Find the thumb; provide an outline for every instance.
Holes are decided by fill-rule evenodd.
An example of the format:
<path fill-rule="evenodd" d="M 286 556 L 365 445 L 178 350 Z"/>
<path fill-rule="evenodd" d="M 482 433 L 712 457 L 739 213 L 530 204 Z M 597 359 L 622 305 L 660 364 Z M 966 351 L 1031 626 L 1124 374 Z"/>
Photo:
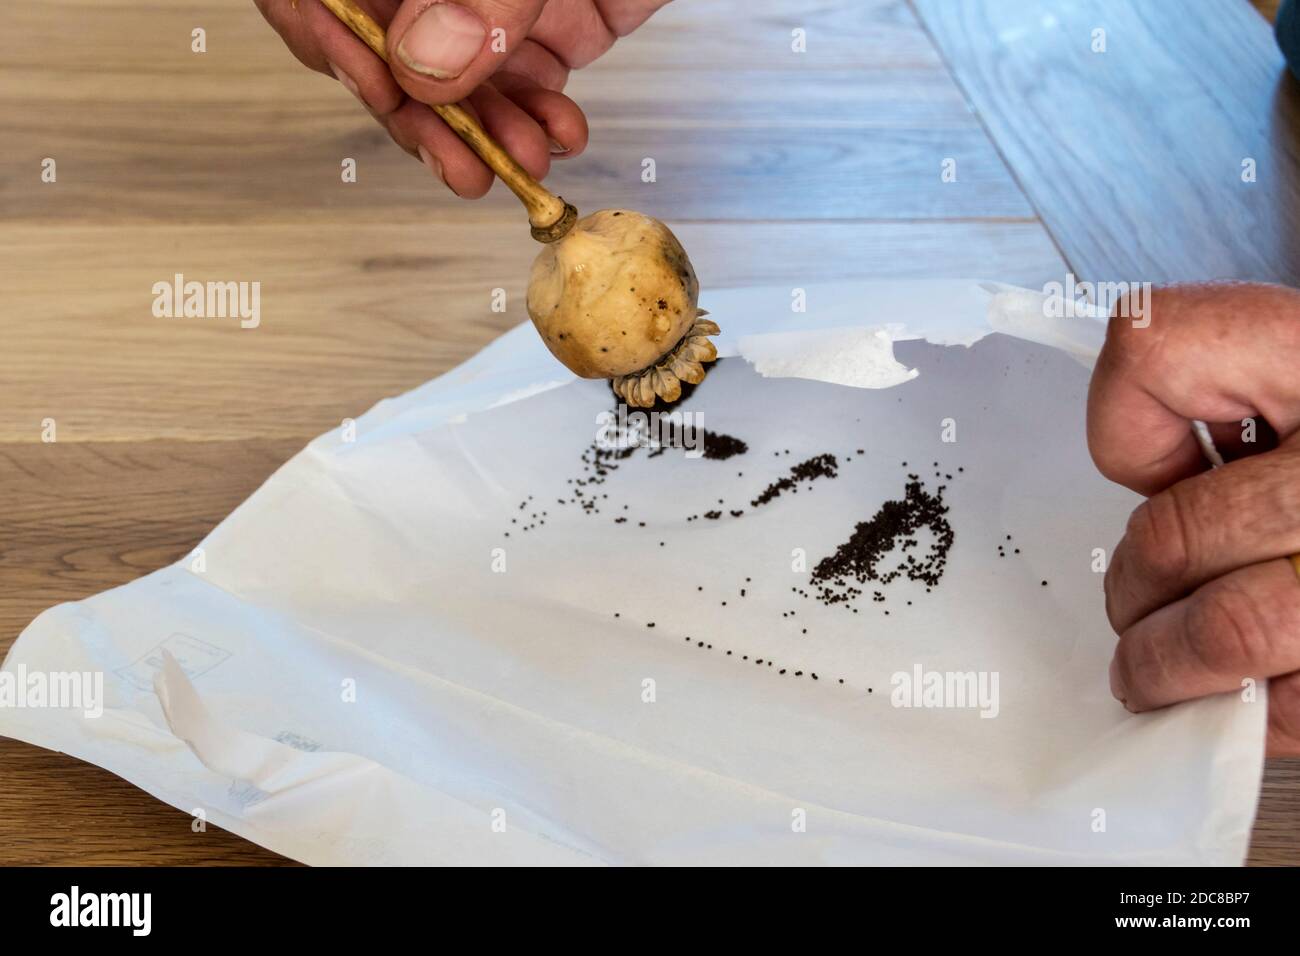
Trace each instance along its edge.
<path fill-rule="evenodd" d="M 446 104 L 461 101 L 492 75 L 523 42 L 547 0 L 404 0 L 386 31 L 392 73 L 409 96 L 428 104 Z"/>

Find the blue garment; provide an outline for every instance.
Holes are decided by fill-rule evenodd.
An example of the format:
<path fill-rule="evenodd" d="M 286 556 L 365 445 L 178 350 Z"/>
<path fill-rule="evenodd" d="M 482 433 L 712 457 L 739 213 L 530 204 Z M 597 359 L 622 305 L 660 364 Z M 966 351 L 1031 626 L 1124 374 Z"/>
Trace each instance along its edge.
<path fill-rule="evenodd" d="M 1276 22 L 1276 35 L 1279 45 L 1287 59 L 1293 74 L 1300 80 L 1300 0 L 1283 0 Z"/>

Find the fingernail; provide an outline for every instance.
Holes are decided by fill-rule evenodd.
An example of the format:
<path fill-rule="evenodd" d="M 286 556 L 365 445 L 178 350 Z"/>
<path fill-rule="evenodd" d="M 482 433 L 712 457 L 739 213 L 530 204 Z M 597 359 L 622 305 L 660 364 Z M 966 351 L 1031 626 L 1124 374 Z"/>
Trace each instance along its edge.
<path fill-rule="evenodd" d="M 453 3 L 438 2 L 420 15 L 408 30 L 399 45 L 397 52 L 402 61 L 411 69 L 438 79 L 451 79 L 459 76 L 478 54 L 486 37 L 486 26 L 473 11 Z"/>
<path fill-rule="evenodd" d="M 1112 695 L 1127 707 L 1126 696 L 1126 690 L 1121 677 L 1117 658 L 1113 657 L 1110 663 L 1109 670 L 1109 682 Z"/>
<path fill-rule="evenodd" d="M 329 62 L 330 68 L 338 81 L 369 109 L 369 107 L 366 103 L 360 92 L 359 87 L 355 80 L 343 70 L 333 63 Z"/>
<path fill-rule="evenodd" d="M 430 153 L 428 149 L 423 145 L 419 145 L 417 149 L 419 158 L 444 185 L 448 185 L 443 175 L 442 165 L 438 159 Z"/>
<path fill-rule="evenodd" d="M 564 146 L 553 138 L 548 137 L 550 149 L 549 150 L 551 155 L 560 155 L 570 152 L 569 148 Z"/>

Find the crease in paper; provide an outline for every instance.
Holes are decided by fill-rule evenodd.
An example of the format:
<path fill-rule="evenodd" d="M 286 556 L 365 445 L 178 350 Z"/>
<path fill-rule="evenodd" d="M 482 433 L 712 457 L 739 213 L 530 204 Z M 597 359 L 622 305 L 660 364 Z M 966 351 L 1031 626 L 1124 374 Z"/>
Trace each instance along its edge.
<path fill-rule="evenodd" d="M 600 404 L 594 382 L 555 394 L 564 377 L 530 325 L 520 325 L 449 374 L 379 404 L 357 419 L 355 443 L 328 432 L 283 467 L 205 539 L 209 569 L 200 588 L 168 569 L 38 618 L 15 643 L 8 661 L 52 670 L 90 661 L 136 660 L 158 634 L 181 630 L 234 652 L 220 668 L 195 680 L 167 667 L 146 701 L 124 684 L 120 703 L 175 734 L 175 748 L 141 745 L 142 724 L 97 724 L 95 737 L 66 714 L 0 712 L 0 731 L 102 765 L 183 810 L 207 807 L 209 820 L 305 862 L 817 862 L 1240 862 L 1254 809 L 1265 711 L 1211 698 L 1146 718 L 1124 714 L 1105 693 L 1104 652 L 1110 640 L 1090 573 L 1064 587 L 1075 568 L 1061 544 L 1117 536 L 1126 502 L 1089 469 L 1082 445 L 1058 425 L 1081 430 L 1081 371 L 1059 356 L 1036 349 L 1037 379 L 1005 382 L 990 354 L 1023 355 L 1009 339 L 941 359 L 918 349 L 914 359 L 931 385 L 879 417 L 881 443 L 922 443 L 941 409 L 974 407 L 972 426 L 1012 422 L 997 441 L 962 440 L 966 476 L 951 492 L 980 507 L 968 512 L 957 547 L 1011 529 L 1029 557 L 1033 600 L 983 601 L 984 576 L 953 573 L 961 619 L 914 632 L 926 657 L 1032 677 L 976 748 L 951 714 L 933 714 L 934 736 L 881 701 L 812 697 L 787 684 L 763 685 L 678 645 L 606 631 L 594 655 L 586 615 L 611 609 L 577 602 L 567 616 L 528 596 L 528 550 L 510 538 L 512 574 L 488 578 L 483 516 L 519 483 L 519 456 L 502 460 L 500 448 L 526 448 L 529 467 L 558 479 L 559 444 L 549 430 L 553 407 L 574 415 Z M 1046 296 L 989 282 L 853 283 L 806 289 L 807 312 L 794 313 L 789 288 L 721 290 L 705 298 L 724 326 L 717 347 L 780 376 L 867 387 L 916 377 L 892 352 L 898 340 L 969 346 L 996 331 L 1057 346 L 1087 364 L 1105 334 L 1096 316 L 1053 322 Z M 764 390 L 740 361 L 715 373 L 718 407 L 739 416 L 763 414 Z M 799 422 L 784 434 L 847 435 L 843 397 L 793 383 L 825 421 Z M 764 526 L 737 525 L 746 536 L 700 572 L 721 583 L 731 560 L 764 550 Z M 592 592 L 619 594 L 624 619 L 641 594 L 619 592 L 618 564 L 585 571 Z M 372 707 L 341 718 L 335 691 L 340 674 L 355 678 Z M 566 590 L 547 553 L 533 552 L 532 574 L 547 601 Z M 823 643 L 820 652 L 845 652 L 845 667 L 890 670 L 887 641 L 872 647 L 879 664 L 859 661 L 855 644 Z M 1111 833 L 1093 840 L 1077 807 L 1113 808 Z M 674 704 L 647 710 L 634 692 L 650 672 Z M 491 833 L 485 809 L 509 805 L 519 838 Z M 791 793 L 811 812 L 807 837 L 789 840 Z M 274 736 L 287 729 L 324 742 L 322 751 L 296 751 Z M 1066 489 L 1077 507 L 1042 506 L 1041 488 Z M 803 497 L 783 503 L 779 528 L 795 528 Z M 718 524 L 691 538 L 705 548 L 733 527 Z M 1042 714 L 1084 717 L 1043 734 Z M 408 675 L 367 663 L 369 654 L 403 661 Z M 586 547 L 552 548 L 578 569 Z M 851 396 L 867 408 L 896 398 Z M 870 494 L 846 481 L 830 490 Z M 486 689 L 503 707 L 481 706 Z M 998 410 L 978 418 L 984 398 Z M 967 626 L 978 641 L 955 640 Z"/>

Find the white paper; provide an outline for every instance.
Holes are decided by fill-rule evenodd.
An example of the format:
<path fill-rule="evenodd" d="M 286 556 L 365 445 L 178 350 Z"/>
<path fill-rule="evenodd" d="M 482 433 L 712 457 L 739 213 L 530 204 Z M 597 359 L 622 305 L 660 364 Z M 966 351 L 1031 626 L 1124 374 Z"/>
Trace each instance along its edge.
<path fill-rule="evenodd" d="M 1106 672 L 1114 640 L 1105 618 L 1093 549 L 1112 549 L 1137 498 L 1096 475 L 1084 445 L 1085 360 L 1101 339 L 1095 327 L 1048 330 L 1067 351 L 988 332 L 1001 327 L 1035 338 L 1033 294 L 974 281 L 862 283 L 808 288 L 806 313 L 792 312 L 789 289 L 724 290 L 706 296 L 725 359 L 682 408 L 750 446 L 727 461 L 637 451 L 598 487 L 600 513 L 561 503 L 612 399 L 606 383 L 570 380 L 527 326 L 512 331 L 461 367 L 359 417 L 353 442 L 340 429 L 315 439 L 205 539 L 200 571 L 188 559 L 105 594 L 45 611 L 12 647 L 5 670 L 105 672 L 106 708 L 97 720 L 74 710 L 0 708 L 0 732 L 107 767 L 166 802 L 293 858 L 316 864 L 940 863 L 1239 864 L 1246 853 L 1262 764 L 1266 694 L 1249 704 L 1230 694 L 1135 717 L 1109 697 Z M 887 602 L 828 608 L 796 594 L 811 567 L 904 487 L 909 472 L 946 489 L 955 542 L 937 589 L 902 580 L 886 585 Z M 997 674 L 996 717 L 971 708 L 894 707 L 895 676 L 921 672 Z M 800 460 L 833 452 L 839 473 L 755 509 L 753 496 Z"/>

